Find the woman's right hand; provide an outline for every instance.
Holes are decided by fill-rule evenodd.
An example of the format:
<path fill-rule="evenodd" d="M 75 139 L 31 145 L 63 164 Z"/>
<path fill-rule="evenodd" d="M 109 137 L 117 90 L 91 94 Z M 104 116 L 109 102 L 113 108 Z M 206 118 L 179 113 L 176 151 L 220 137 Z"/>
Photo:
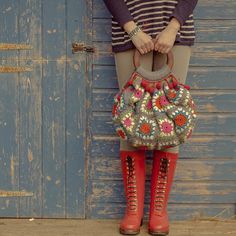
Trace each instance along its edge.
<path fill-rule="evenodd" d="M 149 52 L 153 50 L 154 50 L 154 44 L 151 36 L 150 36 L 144 32 L 143 31 L 139 31 L 137 34 L 132 37 L 132 41 L 135 46 L 139 51 L 142 54 L 148 53 Z"/>
<path fill-rule="evenodd" d="M 144 54 L 149 52 L 150 51 L 154 50 L 154 43 L 151 36 L 142 31 L 138 31 L 131 39 L 136 48 L 138 49 L 141 54 Z M 125 31 L 128 33 L 130 33 L 136 26 L 135 22 L 134 21 L 130 21 L 123 25 Z"/>

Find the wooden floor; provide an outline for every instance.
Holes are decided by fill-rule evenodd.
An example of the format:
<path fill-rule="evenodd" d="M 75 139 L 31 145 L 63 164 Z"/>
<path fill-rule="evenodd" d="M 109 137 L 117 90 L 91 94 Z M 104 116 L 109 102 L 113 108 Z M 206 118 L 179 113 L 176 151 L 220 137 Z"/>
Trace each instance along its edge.
<path fill-rule="evenodd" d="M 21 236 L 25 235 L 36 236 L 111 236 L 120 235 L 118 231 L 119 221 L 117 220 L 93 220 L 59 219 L 0 219 L 0 236 Z M 184 221 L 172 222 L 169 236 L 214 236 L 220 236 L 224 235 L 231 236 L 236 236 L 236 221 L 234 220 L 221 221 L 217 220 L 213 221 L 205 220 L 199 221 Z M 149 235 L 147 232 L 147 222 L 144 222 L 141 231 L 139 235 Z"/>

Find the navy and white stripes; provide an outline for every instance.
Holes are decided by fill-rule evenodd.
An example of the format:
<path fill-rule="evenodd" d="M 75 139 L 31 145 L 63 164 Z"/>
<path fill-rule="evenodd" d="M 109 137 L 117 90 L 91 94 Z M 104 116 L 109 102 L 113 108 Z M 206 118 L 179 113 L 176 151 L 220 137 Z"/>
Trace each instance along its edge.
<path fill-rule="evenodd" d="M 178 2 L 177 0 L 154 0 L 150 1 L 134 0 L 126 0 L 125 2 L 131 15 L 136 23 L 141 27 L 143 31 L 153 37 L 153 38 L 167 26 L 171 16 L 175 16 L 174 13 L 175 8 Z M 112 48 L 114 52 L 123 51 L 134 47 L 134 46 L 128 36 L 128 35 L 116 20 L 112 16 Z M 181 27 L 177 35 L 175 44 L 188 45 L 193 45 L 195 38 L 195 34 L 193 14 L 190 14 L 184 22 L 182 22 Z"/>

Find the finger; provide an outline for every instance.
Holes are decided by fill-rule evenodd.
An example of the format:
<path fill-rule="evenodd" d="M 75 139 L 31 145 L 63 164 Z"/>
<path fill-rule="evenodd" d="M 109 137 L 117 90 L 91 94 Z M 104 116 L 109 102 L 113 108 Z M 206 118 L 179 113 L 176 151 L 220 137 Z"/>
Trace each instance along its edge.
<path fill-rule="evenodd" d="M 155 49 L 154 48 L 154 43 L 152 39 L 149 44 L 151 50 Z"/>
<path fill-rule="evenodd" d="M 144 52 L 142 48 L 138 48 L 139 51 L 143 56 Z"/>
<path fill-rule="evenodd" d="M 161 45 L 158 47 L 158 51 L 161 53 L 163 53 L 163 52 L 165 48 L 165 47 Z"/>
<path fill-rule="evenodd" d="M 151 42 L 150 41 L 146 44 L 146 48 L 147 52 L 150 52 L 152 50 L 151 46 Z"/>
<path fill-rule="evenodd" d="M 145 46 L 143 45 L 142 44 L 141 48 L 143 52 L 143 54 L 147 53 L 147 50 Z"/>
<path fill-rule="evenodd" d="M 159 50 L 161 45 L 160 45 L 158 41 L 157 41 L 154 46 L 155 50 L 158 51 Z"/>
<path fill-rule="evenodd" d="M 162 52 L 163 54 L 167 52 L 168 48 L 169 47 L 163 46 L 161 50 L 161 54 Z"/>
<path fill-rule="evenodd" d="M 167 52 L 168 54 L 171 49 L 171 47 L 167 47 L 165 50 L 166 55 L 167 54 Z"/>

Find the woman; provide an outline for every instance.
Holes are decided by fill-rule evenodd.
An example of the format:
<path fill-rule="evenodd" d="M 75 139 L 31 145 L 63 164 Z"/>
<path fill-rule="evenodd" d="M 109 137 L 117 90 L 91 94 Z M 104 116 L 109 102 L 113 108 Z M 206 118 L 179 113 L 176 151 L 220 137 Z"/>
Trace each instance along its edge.
<path fill-rule="evenodd" d="M 112 50 L 114 54 L 119 87 L 121 89 L 127 81 L 134 70 L 133 59 L 133 54 L 136 47 L 142 55 L 141 60 L 142 66 L 149 70 L 155 70 L 161 68 L 166 59 L 166 53 L 172 50 L 174 57 L 174 65 L 172 70 L 181 83 L 185 83 L 191 54 L 191 47 L 194 43 L 195 36 L 193 16 L 193 12 L 198 0 L 154 0 L 150 1 L 146 0 L 104 0 L 105 4 L 112 15 Z M 120 139 L 120 157 L 127 204 L 124 217 L 120 224 L 120 233 L 126 235 L 139 233 L 143 218 L 145 183 L 145 152 L 132 147 L 128 142 Z M 151 235 L 167 235 L 169 231 L 169 223 L 167 211 L 167 204 L 174 176 L 176 164 L 179 154 L 179 146 L 162 150 L 153 150 L 153 164 L 151 178 L 151 189 L 148 230 Z"/>

